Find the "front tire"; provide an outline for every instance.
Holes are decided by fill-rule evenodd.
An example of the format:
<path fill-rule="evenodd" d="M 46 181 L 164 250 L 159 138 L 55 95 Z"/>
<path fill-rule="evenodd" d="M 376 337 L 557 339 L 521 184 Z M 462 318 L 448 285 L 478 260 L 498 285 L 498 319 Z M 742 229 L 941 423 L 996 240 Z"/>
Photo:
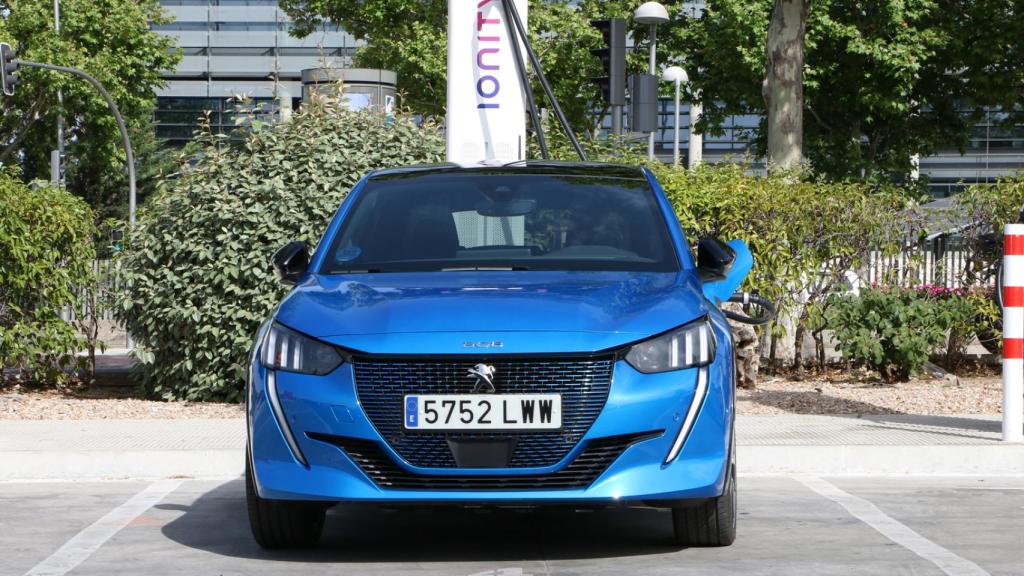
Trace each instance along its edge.
<path fill-rule="evenodd" d="M 259 497 L 248 456 L 245 471 L 247 507 L 251 530 L 254 538 L 261 547 L 271 549 L 301 548 L 314 546 L 320 538 L 324 525 L 326 509 L 320 506 L 298 502 L 270 500 Z"/>
<path fill-rule="evenodd" d="M 737 512 L 735 474 L 735 466 L 730 464 L 723 495 L 694 505 L 676 507 L 672 509 L 675 540 L 678 545 L 689 547 L 718 547 L 731 545 L 735 541 Z"/>

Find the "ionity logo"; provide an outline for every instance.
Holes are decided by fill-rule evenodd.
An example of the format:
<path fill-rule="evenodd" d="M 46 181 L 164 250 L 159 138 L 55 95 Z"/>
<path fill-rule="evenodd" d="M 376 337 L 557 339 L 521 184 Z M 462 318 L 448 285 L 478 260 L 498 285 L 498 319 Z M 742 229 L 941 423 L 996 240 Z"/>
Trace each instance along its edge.
<path fill-rule="evenodd" d="M 500 109 L 500 103 L 496 100 L 501 90 L 501 83 L 496 75 L 501 69 L 498 60 L 502 41 L 507 32 L 502 20 L 503 14 L 501 7 L 501 3 L 494 0 L 479 0 L 477 12 L 477 39 L 478 47 L 476 57 L 476 90 L 478 98 L 478 109 Z M 499 16 L 498 18 L 488 18 L 489 14 Z"/>

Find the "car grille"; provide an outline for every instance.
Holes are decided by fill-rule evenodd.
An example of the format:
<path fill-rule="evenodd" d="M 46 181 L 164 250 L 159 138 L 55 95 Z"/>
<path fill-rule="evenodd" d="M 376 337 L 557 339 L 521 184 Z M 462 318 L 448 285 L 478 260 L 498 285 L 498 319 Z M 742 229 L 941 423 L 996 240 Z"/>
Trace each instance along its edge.
<path fill-rule="evenodd" d="M 516 439 L 508 468 L 546 467 L 558 463 L 571 451 L 589 429 L 606 402 L 612 378 L 614 357 L 609 355 L 600 357 L 541 359 L 517 359 L 479 358 L 452 360 L 384 360 L 356 357 L 352 362 L 360 404 L 374 426 L 396 453 L 413 466 L 428 468 L 453 468 L 458 466 L 448 444 L 447 439 Z M 498 393 L 557 393 L 562 395 L 562 430 L 514 433 L 406 432 L 403 426 L 403 399 L 405 394 L 446 394 L 471 392 L 477 382 L 467 371 L 484 360 L 496 368 L 495 385 Z"/>
<path fill-rule="evenodd" d="M 588 441 L 584 448 L 572 462 L 560 470 L 548 474 L 490 475 L 453 475 L 419 474 L 407 471 L 395 463 L 378 442 L 367 440 L 316 433 L 308 433 L 309 438 L 332 444 L 342 449 L 378 487 L 389 489 L 462 490 L 550 490 L 587 488 L 633 443 L 663 435 L 663 431 L 648 432 L 600 438 Z"/>

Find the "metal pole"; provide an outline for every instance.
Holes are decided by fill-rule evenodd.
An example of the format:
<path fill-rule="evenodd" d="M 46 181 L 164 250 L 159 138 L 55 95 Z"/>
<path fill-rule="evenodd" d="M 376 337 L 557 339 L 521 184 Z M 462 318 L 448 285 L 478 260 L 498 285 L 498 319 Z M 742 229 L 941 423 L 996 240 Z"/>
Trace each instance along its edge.
<path fill-rule="evenodd" d="M 656 75 L 656 68 L 657 24 L 651 24 L 650 29 L 651 41 L 649 55 L 649 74 Z M 658 122 L 655 122 L 655 130 L 649 134 L 648 143 L 648 160 L 653 161 L 655 157 L 655 138 Z"/>
<path fill-rule="evenodd" d="M 511 15 L 520 39 L 523 43 L 535 72 L 546 95 L 562 127 L 581 161 L 586 162 L 587 158 L 585 153 L 563 112 L 543 71 L 540 61 L 529 40 L 526 29 L 519 16 L 518 11 L 513 2 L 507 2 L 503 5 L 507 8 L 507 13 Z"/>
<path fill-rule="evenodd" d="M 117 123 L 126 155 L 129 184 L 129 228 L 134 229 L 136 205 L 136 182 L 134 156 L 125 123 L 115 102 L 99 81 L 85 71 L 75 68 L 59 66 L 23 60 L 13 60 L 20 66 L 31 67 L 51 70 L 73 74 L 86 80 L 98 90 L 108 105 Z"/>
<path fill-rule="evenodd" d="M 540 121 L 528 74 L 528 70 L 526 66 L 522 55 L 512 19 L 506 14 L 505 20 L 516 65 L 523 88 L 530 116 L 536 135 L 542 159 L 546 160 L 550 158 L 543 127 Z M 502 8 L 507 12 L 509 4 L 515 0 L 503 0 Z"/>
<path fill-rule="evenodd" d="M 55 187 L 59 187 L 61 178 L 60 175 L 60 154 L 59 150 L 51 150 L 50 159 L 50 166 L 51 174 L 50 178 L 51 184 Z"/>
<path fill-rule="evenodd" d="M 57 141 L 57 162 L 56 166 L 51 166 L 51 173 L 58 175 L 55 184 L 62 187 L 63 179 L 61 172 L 62 164 L 64 156 L 64 118 L 61 112 L 57 118 L 57 131 L 56 135 Z M 61 28 L 60 25 L 60 0 L 54 0 L 53 4 L 55 33 L 59 36 Z M 62 90 L 58 89 L 57 93 L 57 97 L 60 108 L 63 109 L 63 99 Z M 53 159 L 51 157 L 51 165 Z"/>
<path fill-rule="evenodd" d="M 620 105 L 611 105 L 612 122 L 611 133 L 617 136 L 621 136 L 623 132 L 622 113 L 624 108 Z"/>
<path fill-rule="evenodd" d="M 674 129 L 673 152 L 673 161 L 674 167 L 678 167 L 680 163 L 680 96 L 681 82 L 677 79 L 675 83 L 674 116 Z"/>
<path fill-rule="evenodd" d="M 690 122 L 689 133 L 688 156 L 688 167 L 692 169 L 702 162 L 702 157 L 703 135 L 696 132 L 696 126 L 702 115 L 702 104 L 699 102 L 690 102 Z"/>

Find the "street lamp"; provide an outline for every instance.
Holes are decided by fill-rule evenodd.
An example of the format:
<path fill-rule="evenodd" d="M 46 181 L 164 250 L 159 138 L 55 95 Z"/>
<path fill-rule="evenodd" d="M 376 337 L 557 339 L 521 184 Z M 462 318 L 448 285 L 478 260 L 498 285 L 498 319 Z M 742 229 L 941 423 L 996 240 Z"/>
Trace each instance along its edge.
<path fill-rule="evenodd" d="M 662 77 L 664 81 L 675 83 L 674 116 L 673 160 L 673 165 L 678 168 L 680 161 L 679 147 L 680 145 L 680 99 L 681 85 L 689 81 L 688 75 L 684 69 L 678 66 L 672 66 L 665 69 Z"/>
<path fill-rule="evenodd" d="M 643 4 L 634 12 L 634 21 L 640 24 L 647 24 L 650 28 L 650 33 L 649 74 L 653 75 L 657 75 L 656 64 L 656 49 L 657 39 L 656 30 L 658 25 L 669 21 L 669 17 L 667 9 L 663 5 L 658 2 L 651 1 Z M 648 154 L 649 160 L 654 160 L 655 144 L 655 135 L 656 131 L 652 131 L 649 136 L 648 149 Z"/>

